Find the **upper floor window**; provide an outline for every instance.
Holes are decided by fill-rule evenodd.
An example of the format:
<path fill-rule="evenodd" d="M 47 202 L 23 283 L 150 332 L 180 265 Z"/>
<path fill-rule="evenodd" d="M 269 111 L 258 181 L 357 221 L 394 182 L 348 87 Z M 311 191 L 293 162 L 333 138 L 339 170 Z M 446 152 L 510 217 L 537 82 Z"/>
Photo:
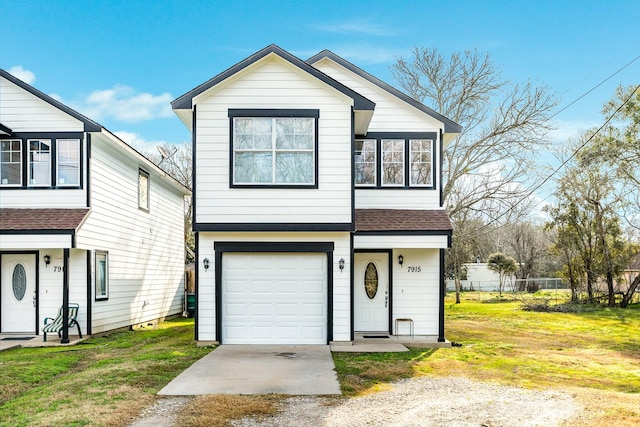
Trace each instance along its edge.
<path fill-rule="evenodd" d="M 21 140 L 0 140 L 0 185 L 5 186 L 18 186 L 22 185 L 22 148 Z"/>
<path fill-rule="evenodd" d="M 59 186 L 78 186 L 80 183 L 80 140 L 76 139 L 59 139 L 57 142 L 57 182 Z"/>
<path fill-rule="evenodd" d="M 360 188 L 370 187 L 375 188 L 434 188 L 435 174 L 434 164 L 435 148 L 435 133 L 378 133 L 372 132 L 367 135 L 369 139 L 356 140 L 354 156 L 355 178 L 355 185 Z"/>
<path fill-rule="evenodd" d="M 150 207 L 150 199 L 149 194 L 150 186 L 149 173 L 139 168 L 138 181 L 138 208 L 144 210 L 149 211 Z"/>
<path fill-rule="evenodd" d="M 427 139 L 423 140 L 415 139 L 409 140 L 410 150 L 411 185 L 426 186 L 433 186 L 432 160 L 433 146 L 433 141 Z"/>
<path fill-rule="evenodd" d="M 388 140 L 384 139 L 382 142 L 382 186 L 403 186 L 405 181 L 404 180 L 404 140 Z"/>
<path fill-rule="evenodd" d="M 51 140 L 34 140 L 28 140 L 28 186 L 51 186 Z"/>
<path fill-rule="evenodd" d="M 355 181 L 356 185 L 369 186 L 375 186 L 376 182 L 376 140 L 366 139 L 368 140 L 359 140 L 355 142 Z"/>
<path fill-rule="evenodd" d="M 242 186 L 313 187 L 317 186 L 317 110 L 229 110 L 232 121 L 232 156 L 231 160 L 232 186 Z M 284 117 L 277 117 L 280 112 Z"/>

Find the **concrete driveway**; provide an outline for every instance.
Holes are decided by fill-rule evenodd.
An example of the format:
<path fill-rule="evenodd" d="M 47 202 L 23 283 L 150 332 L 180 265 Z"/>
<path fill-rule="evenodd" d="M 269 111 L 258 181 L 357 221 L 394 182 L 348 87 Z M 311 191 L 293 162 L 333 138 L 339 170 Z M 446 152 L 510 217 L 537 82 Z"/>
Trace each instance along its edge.
<path fill-rule="evenodd" d="M 326 395 L 341 394 L 329 345 L 221 345 L 187 369 L 161 390 L 159 395 L 253 394 Z"/>

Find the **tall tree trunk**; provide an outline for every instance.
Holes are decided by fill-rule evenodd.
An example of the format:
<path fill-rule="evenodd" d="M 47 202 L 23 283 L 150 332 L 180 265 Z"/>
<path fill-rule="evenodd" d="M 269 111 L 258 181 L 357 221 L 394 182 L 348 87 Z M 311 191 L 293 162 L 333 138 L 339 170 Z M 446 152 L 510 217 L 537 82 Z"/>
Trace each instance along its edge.
<path fill-rule="evenodd" d="M 455 280 L 456 299 L 456 304 L 460 304 L 460 293 L 461 285 L 459 276 L 456 273 Z"/>
<path fill-rule="evenodd" d="M 638 274 L 634 279 L 627 290 L 624 294 L 620 305 L 621 308 L 627 308 L 628 305 L 632 299 L 635 292 L 640 284 L 640 274 Z"/>

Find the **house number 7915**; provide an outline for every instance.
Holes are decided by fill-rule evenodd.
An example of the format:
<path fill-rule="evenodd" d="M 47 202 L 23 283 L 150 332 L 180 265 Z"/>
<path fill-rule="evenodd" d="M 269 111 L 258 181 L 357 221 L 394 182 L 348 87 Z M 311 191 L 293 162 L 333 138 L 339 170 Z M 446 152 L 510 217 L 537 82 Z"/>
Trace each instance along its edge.
<path fill-rule="evenodd" d="M 408 266 L 408 272 L 413 273 L 421 272 L 421 267 L 419 266 Z"/>
<path fill-rule="evenodd" d="M 54 272 L 61 272 L 63 271 L 63 267 L 61 266 L 54 266 Z"/>

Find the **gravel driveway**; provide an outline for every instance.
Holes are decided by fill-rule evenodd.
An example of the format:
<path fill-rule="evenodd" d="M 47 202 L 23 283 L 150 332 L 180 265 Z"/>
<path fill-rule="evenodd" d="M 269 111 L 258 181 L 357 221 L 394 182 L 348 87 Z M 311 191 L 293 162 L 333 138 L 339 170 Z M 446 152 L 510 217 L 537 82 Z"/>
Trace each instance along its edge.
<path fill-rule="evenodd" d="M 444 378 L 414 378 L 394 383 L 392 389 L 362 397 L 347 399 L 331 397 L 300 396 L 284 399 L 276 415 L 262 420 L 247 418 L 233 422 L 234 427 L 357 427 L 362 426 L 427 427 L 431 426 L 446 427 L 508 427 L 559 426 L 565 420 L 579 414 L 583 410 L 569 395 L 556 391 L 528 390 L 473 381 L 463 378 L 448 377 Z M 164 398 L 145 411 L 142 418 L 131 426 L 173 426 L 175 422 L 175 412 L 187 402 L 188 398 Z"/>

